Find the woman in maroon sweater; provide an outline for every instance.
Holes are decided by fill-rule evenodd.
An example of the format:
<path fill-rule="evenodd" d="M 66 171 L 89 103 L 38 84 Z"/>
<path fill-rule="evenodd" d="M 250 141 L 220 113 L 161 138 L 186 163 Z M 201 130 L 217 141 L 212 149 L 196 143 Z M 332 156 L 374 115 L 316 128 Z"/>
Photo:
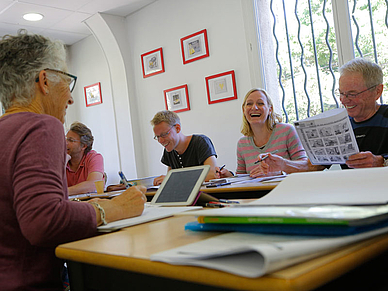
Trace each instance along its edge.
<path fill-rule="evenodd" d="M 144 187 L 132 187 L 121 195 L 111 200 L 100 199 L 88 202 L 74 202 L 68 200 L 67 185 L 65 172 L 66 148 L 63 124 L 67 107 L 74 102 L 71 95 L 77 78 L 67 73 L 65 61 L 66 56 L 64 45 L 58 41 L 52 41 L 40 35 L 29 35 L 24 31 L 19 31 L 18 36 L 5 36 L 0 42 L 0 100 L 6 111 L 0 119 L 0 209 L 2 226 L 0 232 L 0 290 L 62 290 L 61 273 L 63 262 L 55 257 L 55 247 L 59 244 L 92 236 L 96 233 L 96 227 L 101 224 L 142 214 L 146 200 Z"/>

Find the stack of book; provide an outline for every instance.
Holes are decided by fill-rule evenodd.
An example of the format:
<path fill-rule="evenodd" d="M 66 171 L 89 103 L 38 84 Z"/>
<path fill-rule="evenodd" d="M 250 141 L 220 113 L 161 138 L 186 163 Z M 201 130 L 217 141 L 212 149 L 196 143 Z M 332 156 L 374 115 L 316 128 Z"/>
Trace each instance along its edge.
<path fill-rule="evenodd" d="M 272 206 L 240 207 L 236 206 L 202 211 L 197 211 L 189 215 L 198 215 L 197 222 L 191 222 L 185 225 L 185 230 L 202 231 L 230 231 L 275 234 L 302 235 L 335 236 L 344 235 L 349 235 L 372 230 L 383 227 L 388 226 L 388 205 L 370 206 L 350 206 L 328 205 L 323 205 L 319 206 Z"/>
<path fill-rule="evenodd" d="M 287 177 L 273 190 L 265 196 L 251 203 L 221 208 L 187 212 L 186 215 L 194 215 L 198 219 L 185 225 L 187 230 L 218 231 L 228 232 L 211 238 L 152 255 L 151 260 L 177 264 L 201 266 L 220 270 L 247 277 L 258 277 L 270 272 L 316 257 L 342 247 L 383 234 L 388 233 L 388 197 L 386 193 L 385 179 L 388 175 L 388 168 L 365 169 L 292 174 Z"/>
<path fill-rule="evenodd" d="M 388 168 L 374 168 L 353 170 L 300 173 L 291 174 L 287 177 L 273 190 L 265 196 L 251 203 L 245 204 L 233 204 L 229 207 L 191 212 L 190 215 L 198 216 L 198 221 L 186 225 L 186 230 L 217 231 L 231 231 L 278 234 L 311 235 L 331 236 L 336 235 L 348 235 L 388 226 L 388 198 L 386 194 L 384 179 L 388 174 Z"/>

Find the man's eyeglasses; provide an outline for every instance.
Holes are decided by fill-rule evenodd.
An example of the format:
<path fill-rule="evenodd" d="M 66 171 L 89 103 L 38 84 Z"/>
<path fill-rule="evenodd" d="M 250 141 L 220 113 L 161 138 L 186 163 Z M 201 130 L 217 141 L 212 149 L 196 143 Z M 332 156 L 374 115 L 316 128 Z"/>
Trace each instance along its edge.
<path fill-rule="evenodd" d="M 341 98 L 346 97 L 351 98 L 355 98 L 359 95 L 379 85 L 380 84 L 377 84 L 364 90 L 360 92 L 356 93 L 348 93 L 340 92 L 338 88 L 336 91 L 336 93 L 337 97 Z"/>
<path fill-rule="evenodd" d="M 69 86 L 70 92 L 74 92 L 72 91 L 74 90 L 77 78 L 77 76 L 72 75 L 68 73 L 58 70 L 46 68 L 45 71 L 50 71 L 62 74 L 68 76 L 70 79 Z M 35 81 L 38 82 L 39 80 L 39 76 L 38 76 Z"/>
<path fill-rule="evenodd" d="M 155 140 L 159 140 L 159 138 L 164 138 L 170 134 L 171 130 L 175 125 L 172 125 L 168 131 L 164 133 L 162 133 L 158 136 L 155 135 L 154 138 Z"/>
<path fill-rule="evenodd" d="M 66 141 L 72 143 L 78 142 L 81 140 L 76 140 L 72 138 L 66 138 Z"/>

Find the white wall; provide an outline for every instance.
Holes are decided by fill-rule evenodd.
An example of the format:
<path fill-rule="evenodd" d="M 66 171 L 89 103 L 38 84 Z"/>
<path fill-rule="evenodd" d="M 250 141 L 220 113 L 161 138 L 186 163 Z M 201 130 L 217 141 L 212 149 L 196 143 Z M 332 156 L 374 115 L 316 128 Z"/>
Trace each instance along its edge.
<path fill-rule="evenodd" d="M 119 160 L 117 150 L 117 143 L 111 92 L 111 85 L 106 60 L 98 44 L 92 35 L 82 41 L 71 46 L 68 51 L 69 55 L 69 72 L 78 76 L 76 86 L 73 92 L 74 104 L 69 107 L 67 111 L 65 127 L 69 128 L 72 122 L 79 121 L 88 126 L 91 130 L 95 139 L 93 149 L 102 154 L 104 158 L 105 171 L 108 177 L 108 184 L 118 183 L 118 168 Z M 98 82 L 101 82 L 102 99 L 103 103 L 94 106 L 86 107 L 84 91 L 84 87 Z"/>
<path fill-rule="evenodd" d="M 132 119 L 138 176 L 142 177 L 166 173 L 166 167 L 159 162 L 164 148 L 153 140 L 153 133 L 150 121 L 156 112 L 165 109 L 163 90 L 185 84 L 188 85 L 191 111 L 179 113 L 184 134 L 203 133 L 211 138 L 216 148 L 219 165 L 225 164 L 231 170 L 236 170 L 236 145 L 240 135 L 241 115 L 241 104 L 245 94 L 255 84 L 260 83 L 251 72 L 256 68 L 251 60 L 256 51 L 252 50 L 250 44 L 257 41 L 250 25 L 255 26 L 248 20 L 253 18 L 246 0 L 198 0 L 194 1 L 170 0 L 159 0 L 126 18 L 126 30 L 129 48 L 125 55 L 129 95 L 131 110 L 137 113 L 126 112 Z M 96 149 L 104 155 L 109 178 L 111 172 L 117 175 L 115 167 L 118 163 L 117 146 L 114 135 L 114 113 L 109 94 L 111 85 L 105 60 L 96 41 L 92 37 L 70 47 L 70 71 L 80 77 L 74 95 L 78 102 L 68 112 L 68 122 L 79 120 L 91 127 L 96 138 Z M 235 70 L 238 99 L 209 105 L 207 99 L 205 77 L 230 70 Z M 180 38 L 206 28 L 208 35 L 210 56 L 183 66 L 180 43 Z M 165 69 L 164 73 L 143 79 L 142 74 L 140 54 L 163 47 Z M 86 108 L 84 102 L 83 87 L 101 80 L 104 104 Z M 111 27 L 114 35 L 116 27 Z"/>
<path fill-rule="evenodd" d="M 219 165 L 226 164 L 229 169 L 236 170 L 236 143 L 240 136 L 241 114 L 241 104 L 245 93 L 251 88 L 241 0 L 203 0 L 191 1 L 159 0 L 127 18 L 130 52 L 133 62 L 133 70 L 135 94 L 138 101 L 139 124 L 142 134 L 141 140 L 143 147 L 144 175 L 154 175 L 166 172 L 165 166 L 159 163 L 163 149 L 156 141 L 152 140 L 153 132 L 149 122 L 157 111 L 165 109 L 163 90 L 181 85 L 188 84 L 191 111 L 179 113 L 184 134 L 202 133 L 210 137 L 215 145 L 218 156 Z M 207 99 L 205 77 L 222 72 L 235 69 L 238 96 L 237 100 L 209 105 Z M 210 56 L 183 66 L 179 39 L 203 29 L 207 28 Z M 148 78 L 143 78 L 142 73 L 140 55 L 159 47 L 163 48 L 165 72 Z"/>

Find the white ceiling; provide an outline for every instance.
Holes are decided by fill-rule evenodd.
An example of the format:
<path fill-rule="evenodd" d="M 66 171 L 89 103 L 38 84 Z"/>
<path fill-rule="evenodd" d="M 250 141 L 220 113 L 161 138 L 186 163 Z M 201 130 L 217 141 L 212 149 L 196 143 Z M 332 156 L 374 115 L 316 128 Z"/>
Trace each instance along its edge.
<path fill-rule="evenodd" d="M 0 0 L 0 37 L 6 34 L 15 34 L 21 28 L 27 29 L 31 33 L 41 34 L 54 39 L 60 39 L 68 45 L 73 44 L 90 35 L 90 32 L 83 21 L 98 12 L 121 16 L 126 16 L 157 0 Z M 26 21 L 22 17 L 24 13 L 35 12 L 45 15 L 42 21 L 35 22 Z"/>

